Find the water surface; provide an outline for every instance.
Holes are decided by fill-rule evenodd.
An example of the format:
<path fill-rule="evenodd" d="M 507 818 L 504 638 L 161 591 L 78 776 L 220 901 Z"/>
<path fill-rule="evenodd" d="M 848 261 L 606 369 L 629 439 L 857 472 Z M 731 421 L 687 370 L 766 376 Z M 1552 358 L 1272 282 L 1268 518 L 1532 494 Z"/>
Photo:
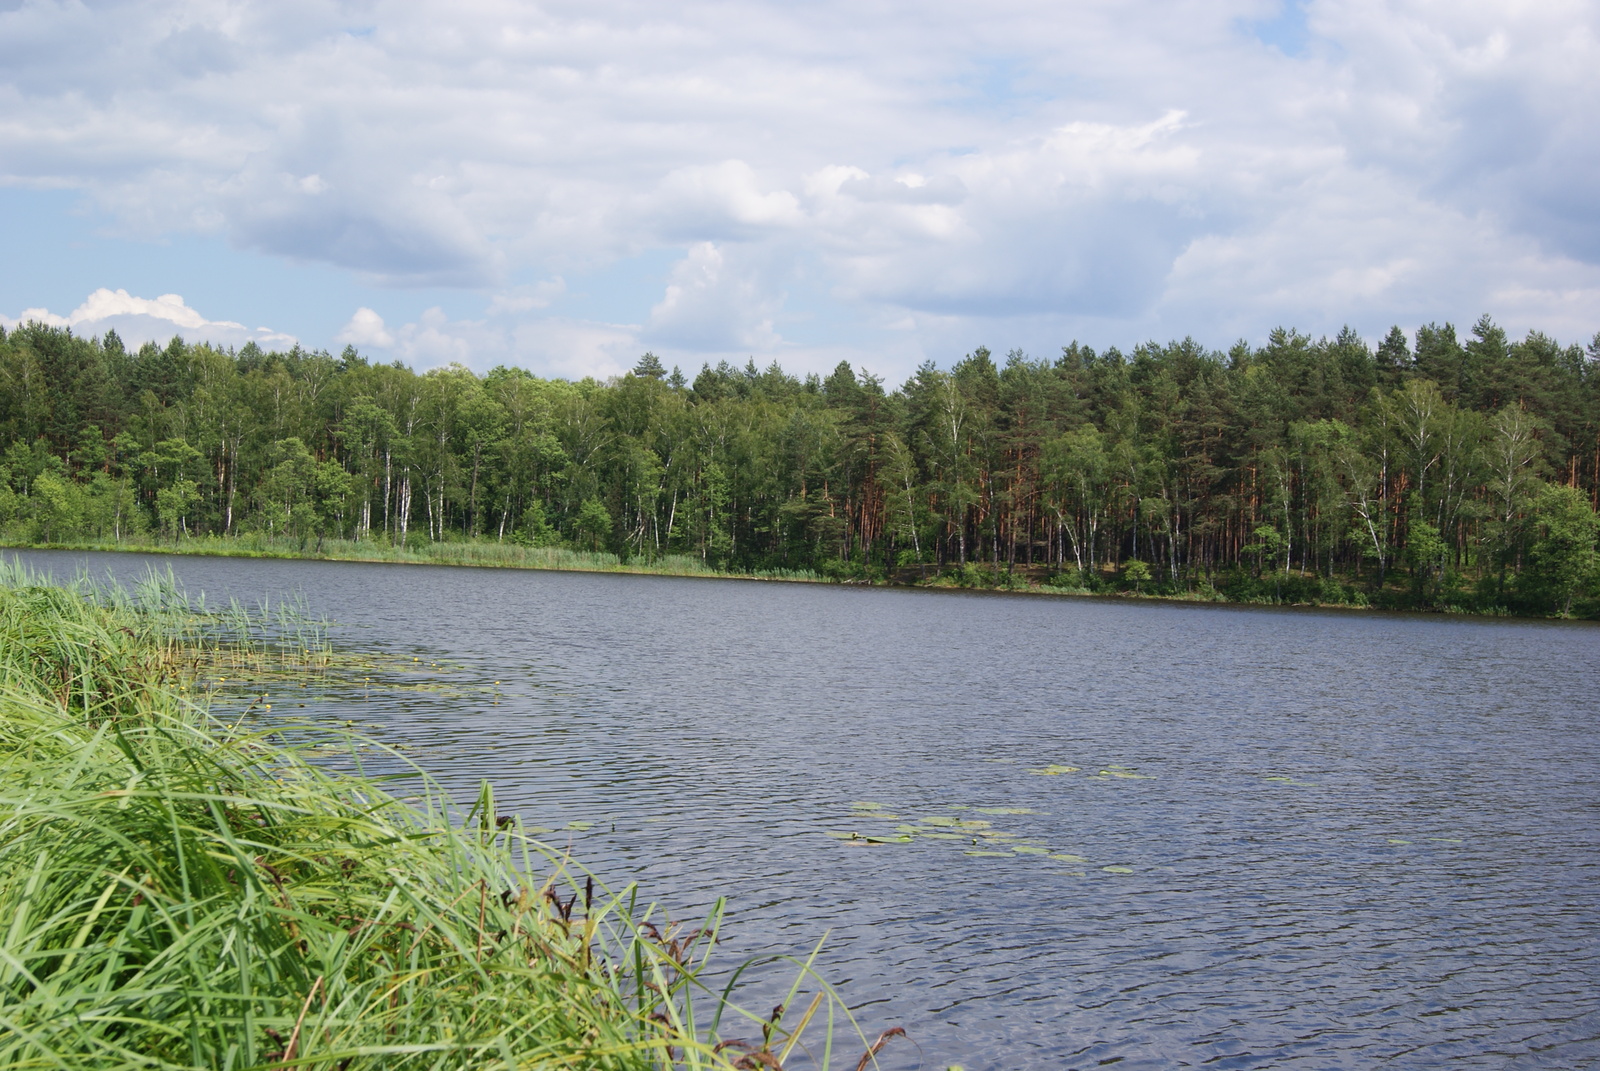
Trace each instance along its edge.
<path fill-rule="evenodd" d="M 827 933 L 822 969 L 846 992 L 868 1031 L 904 1026 L 882 1058 L 890 1068 L 1147 1068 L 1586 1067 L 1600 1061 L 1600 791 L 1600 631 L 1595 625 L 1239 608 L 624 576 L 336 563 L 34 553 L 19 556 L 65 577 L 80 564 L 124 577 L 169 562 L 190 592 L 249 600 L 299 589 L 345 645 L 452 664 L 453 695 L 387 693 L 307 710 L 382 725 L 382 737 L 412 744 L 463 798 L 488 777 L 505 808 L 548 827 L 593 823 L 571 837 L 575 854 L 617 885 L 633 879 L 685 918 L 729 896 L 727 959 L 772 950 L 803 953 Z M 947 835 L 867 848 L 826 835 L 890 835 L 901 822 Z"/>

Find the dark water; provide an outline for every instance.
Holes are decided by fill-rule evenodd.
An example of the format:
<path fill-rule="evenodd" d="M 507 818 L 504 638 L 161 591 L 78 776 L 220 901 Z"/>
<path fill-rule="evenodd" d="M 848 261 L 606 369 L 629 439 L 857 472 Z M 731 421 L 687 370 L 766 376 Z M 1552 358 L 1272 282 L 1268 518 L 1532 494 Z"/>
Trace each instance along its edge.
<path fill-rule="evenodd" d="M 1600 630 L 1591 625 L 1240 609 L 599 575 L 171 558 L 188 591 L 253 598 L 297 589 L 341 627 L 339 643 L 463 665 L 452 677 L 502 694 L 376 696 L 351 716 L 384 724 L 383 736 L 423 745 L 427 763 L 467 795 L 480 777 L 494 780 L 503 806 L 549 827 L 588 820 L 573 849 L 617 885 L 631 879 L 687 917 L 722 893 L 730 898 L 728 958 L 770 949 L 803 952 L 828 933 L 822 963 L 871 1033 L 896 1024 L 909 1032 L 882 1053 L 887 1068 L 971 1068 L 1556 1068 L 1600 1065 Z M 998 832 L 862 848 L 824 833 L 891 834 L 896 821 L 873 820 L 855 802 L 873 802 L 913 823 L 985 820 Z M 81 562 L 128 577 L 153 558 L 30 553 L 22 557 L 66 576 Z M 1026 808 L 1035 814 L 981 814 L 976 808 Z"/>

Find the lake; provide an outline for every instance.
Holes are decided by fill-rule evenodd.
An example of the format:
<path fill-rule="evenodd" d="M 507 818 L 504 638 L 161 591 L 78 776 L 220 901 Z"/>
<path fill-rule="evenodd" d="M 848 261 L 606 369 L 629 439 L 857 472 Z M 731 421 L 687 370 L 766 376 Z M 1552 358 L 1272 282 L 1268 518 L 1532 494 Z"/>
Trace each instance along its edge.
<path fill-rule="evenodd" d="M 1287 610 L 650 577 L 353 564 L 35 552 L 16 555 L 61 577 L 171 566 L 190 593 L 248 601 L 295 591 L 334 622 L 336 645 L 445 665 L 446 692 L 355 692 L 309 701 L 306 713 L 383 726 L 374 735 L 411 745 L 462 799 L 491 779 L 503 809 L 550 828 L 589 822 L 589 829 L 549 835 L 616 886 L 633 880 L 685 919 L 729 897 L 725 962 L 772 950 L 803 955 L 826 934 L 820 968 L 846 995 L 870 1037 L 890 1025 L 907 1030 L 881 1053 L 884 1068 L 1155 1068 L 1584 1067 L 1600 1060 L 1600 628 L 1587 624 Z M 894 838 L 914 826 L 909 843 L 860 844 L 865 837 Z"/>

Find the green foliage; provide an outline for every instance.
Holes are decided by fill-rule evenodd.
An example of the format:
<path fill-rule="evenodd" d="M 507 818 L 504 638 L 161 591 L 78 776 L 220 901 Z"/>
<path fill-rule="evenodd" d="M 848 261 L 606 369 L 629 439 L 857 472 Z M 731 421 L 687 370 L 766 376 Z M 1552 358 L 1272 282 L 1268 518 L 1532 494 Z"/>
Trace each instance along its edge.
<path fill-rule="evenodd" d="M 1600 553 L 1596 546 L 1600 533 L 1600 519 L 1582 494 L 1571 487 L 1546 485 L 1533 500 L 1531 522 L 1535 535 L 1529 554 L 1529 564 L 1518 585 L 1524 596 L 1542 608 L 1565 616 L 1571 613 L 1575 600 L 1592 592 L 1600 578 Z"/>
<path fill-rule="evenodd" d="M 113 335 L 97 342 L 33 324 L 0 338 L 0 538 L 16 542 L 135 541 L 289 539 L 300 554 L 345 541 L 417 553 L 464 540 L 610 554 L 632 563 L 691 557 L 706 569 L 808 571 L 851 581 L 890 576 L 966 584 L 1008 585 L 1075 573 L 1087 589 L 1123 581 L 1104 572 L 1128 558 L 1147 563 L 1150 578 L 1126 581 L 1135 590 L 1196 598 L 1235 588 L 1241 566 L 1271 584 L 1275 600 L 1316 586 L 1295 579 L 1310 576 L 1392 606 L 1460 606 L 1465 584 L 1483 609 L 1586 612 L 1582 584 L 1553 580 L 1549 545 L 1533 577 L 1534 501 L 1543 480 L 1558 478 L 1594 502 L 1600 491 L 1600 347 L 1562 346 L 1537 331 L 1515 341 L 1485 316 L 1463 337 L 1450 323 L 1388 334 L 1374 352 L 1350 329 L 1320 340 L 1280 327 L 1262 344 L 1212 353 L 1190 339 L 1099 353 L 1074 342 L 1053 362 L 977 348 L 945 371 L 928 362 L 897 389 L 848 364 L 803 381 L 774 366 L 705 365 L 690 383 L 650 353 L 612 382 L 546 380 L 503 366 L 481 377 L 458 365 L 421 374 L 356 353 L 223 351 L 178 340 L 129 354 Z"/>
<path fill-rule="evenodd" d="M 148 585 L 142 594 L 56 588 L 9 568 L 0 578 L 0 944 L 0 1066 L 74 1069 L 582 1067 L 600 1069 L 731 1068 L 780 1063 L 812 1022 L 829 1029 L 841 1007 L 804 961 L 785 1005 L 810 1010 L 789 1019 L 745 1014 L 702 980 L 721 908 L 697 931 L 671 926 L 631 888 L 611 894 L 558 851 L 531 839 L 514 816 L 500 816 L 488 785 L 469 814 L 461 814 L 434 783 L 421 779 L 419 804 L 402 803 L 377 780 L 316 765 L 307 755 L 373 745 L 348 735 L 300 729 L 297 744 L 213 720 L 189 698 L 195 666 L 237 656 L 262 623 L 195 615 L 169 585 Z M 759 1034 L 761 1043 L 720 1043 L 724 1031 Z M 820 1038 L 821 1066 L 828 1066 L 829 1038 Z"/>

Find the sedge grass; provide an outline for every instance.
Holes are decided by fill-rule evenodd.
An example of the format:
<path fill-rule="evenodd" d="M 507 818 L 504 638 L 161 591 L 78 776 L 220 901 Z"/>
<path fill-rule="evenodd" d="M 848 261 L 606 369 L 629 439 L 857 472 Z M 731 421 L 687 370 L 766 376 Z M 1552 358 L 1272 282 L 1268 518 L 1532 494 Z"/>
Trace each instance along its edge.
<path fill-rule="evenodd" d="M 239 615 L 195 615 L 154 585 L 141 595 L 46 585 L 14 568 L 0 578 L 0 1068 L 120 1069 L 779 1068 L 805 1054 L 820 1068 L 832 1061 L 835 1017 L 849 1015 L 805 959 L 784 1005 L 806 1010 L 795 1022 L 747 1013 L 704 981 L 721 909 L 693 930 L 672 926 L 631 887 L 613 895 L 569 859 L 525 834 L 517 818 L 498 815 L 488 787 L 465 816 L 425 777 L 418 802 L 400 802 L 377 778 L 329 771 L 264 731 L 222 725 L 178 690 L 196 646 L 225 626 L 240 635 Z M 344 735 L 313 730 L 295 735 L 310 748 Z M 818 1042 L 808 1049 L 800 1036 L 814 1024 Z"/>
<path fill-rule="evenodd" d="M 440 541 L 407 546 L 382 541 L 329 538 L 308 540 L 250 532 L 234 536 L 187 536 L 172 542 L 73 540 L 40 545 L 46 548 L 160 554 L 185 554 L 233 557 L 476 566 L 557 571 L 602 572 L 666 576 L 830 582 L 828 578 L 810 569 L 765 568 L 746 571 L 722 570 L 691 555 L 673 554 L 651 558 L 635 556 L 625 560 L 612 553 L 554 546 L 536 547 L 480 539 Z"/>

